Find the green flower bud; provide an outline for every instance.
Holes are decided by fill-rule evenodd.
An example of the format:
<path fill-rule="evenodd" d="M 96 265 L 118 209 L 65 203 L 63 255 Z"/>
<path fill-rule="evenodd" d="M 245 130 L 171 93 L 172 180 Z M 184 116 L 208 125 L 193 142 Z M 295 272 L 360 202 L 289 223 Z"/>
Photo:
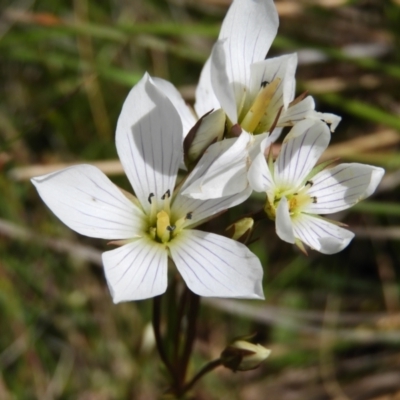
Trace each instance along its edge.
<path fill-rule="evenodd" d="M 231 225 L 226 229 L 226 232 L 227 236 L 242 243 L 246 243 L 250 236 L 254 225 L 254 220 L 251 218 L 243 218 Z"/>
<path fill-rule="evenodd" d="M 222 365 L 234 371 L 245 371 L 254 369 L 258 367 L 270 354 L 270 350 L 265 348 L 258 344 L 256 345 L 243 340 L 236 340 L 224 350 L 221 354 L 221 359 Z"/>

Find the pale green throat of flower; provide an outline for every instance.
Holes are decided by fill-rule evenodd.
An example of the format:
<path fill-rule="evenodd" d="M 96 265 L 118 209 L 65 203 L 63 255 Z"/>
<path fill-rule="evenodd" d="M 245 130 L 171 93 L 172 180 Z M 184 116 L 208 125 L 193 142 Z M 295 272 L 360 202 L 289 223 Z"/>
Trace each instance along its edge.
<path fill-rule="evenodd" d="M 308 195 L 308 191 L 313 185 L 312 181 L 309 180 L 305 182 L 304 186 L 299 189 L 301 190 L 294 191 L 293 188 L 284 190 L 276 188 L 273 196 L 268 196 L 264 209 L 266 213 L 270 219 L 275 220 L 276 214 L 276 209 L 280 201 L 285 196 L 288 202 L 289 213 L 292 218 L 301 213 L 305 206 L 311 203 L 317 203 L 317 197 Z"/>
<path fill-rule="evenodd" d="M 248 111 L 242 110 L 240 119 L 239 117 L 239 125 L 247 132 L 256 134 L 267 131 L 271 126 L 275 119 L 276 115 L 269 115 L 271 112 L 270 107 L 271 101 L 277 89 L 281 82 L 281 78 L 275 78 L 271 83 L 263 82 L 259 91 Z"/>
<path fill-rule="evenodd" d="M 148 232 L 151 238 L 157 242 L 166 243 L 170 241 L 178 235 L 184 228 L 186 221 L 192 219 L 192 213 L 190 212 L 183 217 L 179 218 L 174 221 L 171 213 L 170 204 L 171 199 L 170 190 L 169 190 L 160 198 L 163 202 L 163 206 L 161 210 L 158 210 L 157 206 L 157 202 L 153 200 L 154 194 L 150 193 L 148 200 L 151 205 L 149 220 L 149 225 Z"/>

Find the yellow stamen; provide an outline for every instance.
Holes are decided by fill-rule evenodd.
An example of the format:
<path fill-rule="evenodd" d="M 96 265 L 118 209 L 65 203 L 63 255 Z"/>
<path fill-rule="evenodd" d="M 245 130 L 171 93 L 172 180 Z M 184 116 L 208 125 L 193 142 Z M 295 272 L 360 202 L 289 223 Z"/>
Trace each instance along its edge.
<path fill-rule="evenodd" d="M 281 78 L 275 78 L 273 81 L 262 88 L 256 97 L 250 109 L 245 116 L 240 124 L 243 129 L 251 133 L 255 131 L 265 113 L 265 112 L 271 101 L 274 94 L 281 81 Z"/>
<path fill-rule="evenodd" d="M 169 214 L 163 210 L 157 214 L 157 237 L 162 241 L 160 242 L 165 243 L 169 241 L 170 237 L 170 231 L 166 228 L 170 227 L 170 223 Z"/>

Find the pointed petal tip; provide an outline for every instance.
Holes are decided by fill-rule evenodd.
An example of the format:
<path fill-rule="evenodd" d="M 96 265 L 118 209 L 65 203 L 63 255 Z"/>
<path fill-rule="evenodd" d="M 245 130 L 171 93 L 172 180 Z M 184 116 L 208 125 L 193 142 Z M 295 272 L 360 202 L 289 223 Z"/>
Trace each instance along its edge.
<path fill-rule="evenodd" d="M 134 301 L 138 301 L 150 299 L 163 294 L 165 293 L 166 289 L 163 291 L 158 292 L 160 293 L 153 293 L 150 295 L 141 296 L 137 296 L 131 295 L 133 296 L 127 296 L 111 295 L 112 297 L 112 301 L 115 305 L 126 302 Z"/>
<path fill-rule="evenodd" d="M 373 179 L 378 181 L 378 185 L 379 184 L 385 173 L 385 169 L 381 167 L 372 167 L 374 168 L 373 175 Z"/>
<path fill-rule="evenodd" d="M 355 234 L 347 229 L 342 230 L 347 232 L 347 236 L 342 238 L 342 240 L 334 241 L 333 241 L 329 238 L 322 238 L 319 240 L 321 248 L 318 251 L 324 254 L 329 255 L 335 254 L 345 249 L 350 243 L 355 236 Z"/>
<path fill-rule="evenodd" d="M 255 288 L 254 295 L 253 299 L 258 300 L 265 300 L 265 297 L 263 288 L 261 280 L 259 281 L 258 281 Z"/>
<path fill-rule="evenodd" d="M 340 227 L 330 221 L 318 216 L 303 214 L 295 220 L 294 230 L 296 237 L 311 248 L 323 254 L 331 255 L 339 252 L 346 248 L 354 237 L 354 233 L 346 229 Z"/>

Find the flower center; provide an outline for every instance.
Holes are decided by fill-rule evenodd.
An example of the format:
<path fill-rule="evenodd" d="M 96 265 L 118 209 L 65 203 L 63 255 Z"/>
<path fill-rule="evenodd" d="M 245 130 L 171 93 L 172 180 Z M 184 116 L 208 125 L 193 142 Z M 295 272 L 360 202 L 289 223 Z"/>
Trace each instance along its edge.
<path fill-rule="evenodd" d="M 275 119 L 274 116 L 269 116 L 269 106 L 274 95 L 281 81 L 281 78 L 276 78 L 271 82 L 262 82 L 260 90 L 251 106 L 249 110 L 245 115 L 240 123 L 241 127 L 245 130 L 250 133 L 257 133 L 258 129 L 262 123 L 265 118 L 269 117 L 268 119 L 272 121 Z M 266 131 L 264 126 L 262 131 Z"/>
<path fill-rule="evenodd" d="M 266 213 L 270 219 L 275 220 L 276 213 L 276 209 L 282 197 L 286 197 L 288 204 L 289 212 L 292 217 L 300 213 L 304 208 L 306 206 L 311 203 L 317 203 L 317 197 L 308 195 L 309 188 L 313 185 L 313 181 L 307 181 L 301 189 L 295 192 L 289 191 L 277 191 L 273 198 L 268 198 L 266 203 L 264 209 Z"/>
<path fill-rule="evenodd" d="M 156 199 L 154 199 L 154 193 L 149 194 L 148 200 L 151 205 L 151 209 L 149 219 L 149 228 L 148 232 L 151 238 L 157 242 L 166 243 L 170 241 L 180 233 L 184 228 L 186 221 L 192 219 L 192 213 L 190 212 L 183 217 L 179 218 L 174 221 L 171 220 L 170 199 L 171 198 L 170 191 L 169 190 L 161 197 L 162 205 L 162 209 L 158 211 Z"/>

